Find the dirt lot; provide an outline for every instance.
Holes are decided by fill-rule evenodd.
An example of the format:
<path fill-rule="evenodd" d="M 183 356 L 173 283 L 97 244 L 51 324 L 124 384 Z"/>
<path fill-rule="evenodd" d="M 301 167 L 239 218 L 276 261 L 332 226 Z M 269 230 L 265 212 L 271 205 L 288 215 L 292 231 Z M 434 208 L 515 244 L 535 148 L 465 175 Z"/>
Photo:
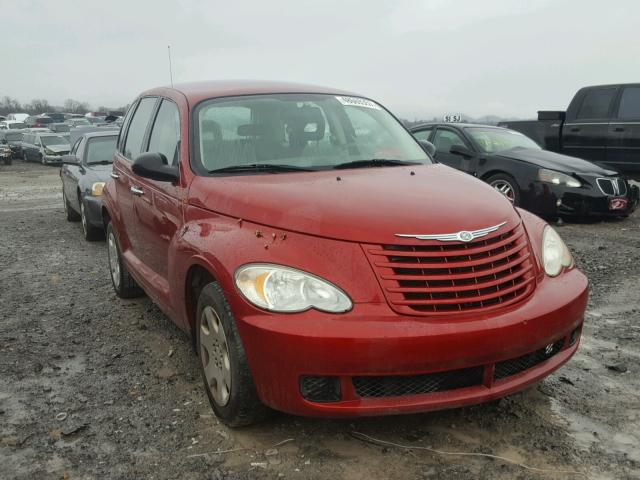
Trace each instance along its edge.
<path fill-rule="evenodd" d="M 539 479 L 565 478 L 640 479 L 640 213 L 624 221 L 568 225 L 559 229 L 575 255 L 578 265 L 590 276 L 592 291 L 582 345 L 574 359 L 557 373 L 527 391 L 490 404 L 432 414 L 340 421 L 297 418 L 280 414 L 261 426 L 231 431 L 213 418 L 201 386 L 195 356 L 188 340 L 147 298 L 125 301 L 115 298 L 107 273 L 105 242 L 87 243 L 81 238 L 80 225 L 64 221 L 57 168 L 17 162 L 0 170 L 0 479 L 124 478 L 219 479 L 225 478 L 360 479 L 383 478 L 420 479 Z M 353 430 L 393 443 L 452 451 L 500 455 L 538 469 L 579 471 L 584 475 L 531 471 L 504 461 L 474 456 L 446 456 L 423 450 L 406 450 L 369 444 L 352 436 Z"/>

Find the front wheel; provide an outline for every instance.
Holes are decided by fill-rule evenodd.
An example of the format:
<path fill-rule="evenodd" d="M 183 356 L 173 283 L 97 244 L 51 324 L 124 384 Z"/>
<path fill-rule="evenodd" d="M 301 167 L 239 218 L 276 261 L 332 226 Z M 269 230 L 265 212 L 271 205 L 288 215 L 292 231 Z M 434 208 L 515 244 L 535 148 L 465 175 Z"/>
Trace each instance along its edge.
<path fill-rule="evenodd" d="M 81 223 L 82 225 L 83 235 L 86 241 L 93 241 L 98 240 L 103 238 L 103 234 L 102 230 L 95 227 L 91 225 L 87 216 L 86 210 L 85 203 L 82 198 L 79 198 Z"/>
<path fill-rule="evenodd" d="M 488 184 L 501 193 L 515 206 L 520 206 L 520 193 L 518 185 L 515 179 L 507 174 L 501 173 L 489 177 L 486 181 Z"/>
<path fill-rule="evenodd" d="M 63 202 L 64 210 L 67 221 L 74 222 L 78 221 L 80 218 L 76 211 L 71 207 L 66 196 L 66 194 L 63 186 L 62 192 L 63 196 Z"/>
<path fill-rule="evenodd" d="M 132 277 L 122 259 L 120 248 L 117 241 L 114 229 L 110 221 L 107 227 L 108 258 L 109 264 L 110 274 L 115 292 L 121 298 L 132 298 L 140 296 L 145 293 L 138 285 Z"/>
<path fill-rule="evenodd" d="M 199 296 L 196 320 L 196 343 L 205 390 L 214 413 L 224 423 L 232 427 L 248 426 L 265 418 L 270 410 L 261 403 L 254 385 L 243 346 L 229 305 L 218 283 L 212 282 L 204 287 Z"/>

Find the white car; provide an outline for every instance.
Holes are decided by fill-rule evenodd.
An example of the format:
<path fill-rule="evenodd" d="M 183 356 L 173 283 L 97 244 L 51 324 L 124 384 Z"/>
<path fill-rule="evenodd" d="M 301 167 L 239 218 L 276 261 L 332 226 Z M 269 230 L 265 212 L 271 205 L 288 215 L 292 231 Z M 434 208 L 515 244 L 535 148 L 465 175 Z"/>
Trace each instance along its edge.
<path fill-rule="evenodd" d="M 5 120 L 0 122 L 0 129 L 6 130 L 9 129 L 13 130 L 16 129 L 22 129 L 26 128 L 26 124 L 21 121 L 11 120 Z"/>
<path fill-rule="evenodd" d="M 11 113 L 7 115 L 7 120 L 11 120 L 15 121 L 24 122 L 29 115 L 30 114 L 24 113 Z"/>

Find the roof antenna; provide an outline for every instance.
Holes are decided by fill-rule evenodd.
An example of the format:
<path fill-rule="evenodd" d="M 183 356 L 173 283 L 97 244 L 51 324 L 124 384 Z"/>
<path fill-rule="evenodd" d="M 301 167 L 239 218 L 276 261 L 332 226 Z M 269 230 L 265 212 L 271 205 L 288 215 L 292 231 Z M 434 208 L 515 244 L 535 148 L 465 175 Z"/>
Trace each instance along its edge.
<path fill-rule="evenodd" d="M 172 70 L 171 51 L 171 46 L 169 45 L 167 46 L 168 50 L 168 54 L 169 68 L 171 87 L 173 88 L 173 79 Z"/>

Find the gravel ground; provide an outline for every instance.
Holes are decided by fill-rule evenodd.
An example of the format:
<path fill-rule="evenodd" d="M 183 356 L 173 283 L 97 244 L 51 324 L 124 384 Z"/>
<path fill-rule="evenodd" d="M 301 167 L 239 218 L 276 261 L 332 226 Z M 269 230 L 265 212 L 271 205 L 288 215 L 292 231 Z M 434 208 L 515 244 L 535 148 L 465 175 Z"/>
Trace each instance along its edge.
<path fill-rule="evenodd" d="M 17 162 L 0 170 L 0 479 L 35 479 L 150 478 L 165 479 L 280 478 L 305 479 L 328 478 L 353 479 L 390 478 L 415 479 L 546 479 L 563 478 L 640 479 L 640 213 L 624 221 L 566 225 L 559 230 L 576 256 L 577 264 L 590 276 L 592 292 L 581 347 L 573 360 L 553 375 L 525 392 L 485 405 L 428 414 L 343 421 L 300 418 L 279 414 L 262 425 L 233 431 L 215 421 L 201 386 L 196 358 L 188 340 L 147 298 L 124 301 L 116 298 L 107 275 L 105 242 L 87 243 L 81 238 L 80 225 L 64 221 L 57 168 Z M 352 437 L 353 430 L 393 443 L 452 451 L 500 455 L 538 469 L 548 469 L 556 473 L 526 469 L 508 462 L 475 456 L 446 456 L 423 450 L 410 450 L 374 445 Z M 560 470 L 576 470 L 584 475 L 564 473 Z"/>

